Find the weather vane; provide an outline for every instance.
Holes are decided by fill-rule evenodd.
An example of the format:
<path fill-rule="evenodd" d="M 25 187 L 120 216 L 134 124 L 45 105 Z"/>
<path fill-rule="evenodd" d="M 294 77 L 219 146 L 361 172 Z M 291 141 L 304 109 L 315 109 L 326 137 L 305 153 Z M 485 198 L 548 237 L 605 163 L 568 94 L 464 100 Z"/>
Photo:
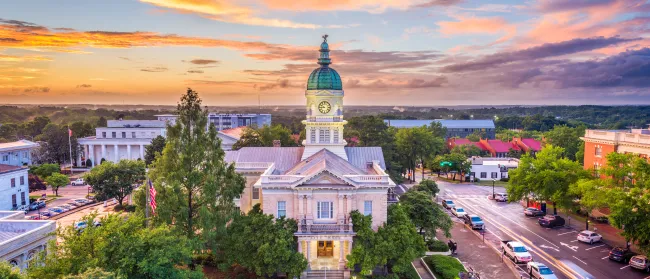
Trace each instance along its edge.
<path fill-rule="evenodd" d="M 321 37 L 324 39 L 324 42 L 327 42 L 328 35 L 326 34 Z"/>

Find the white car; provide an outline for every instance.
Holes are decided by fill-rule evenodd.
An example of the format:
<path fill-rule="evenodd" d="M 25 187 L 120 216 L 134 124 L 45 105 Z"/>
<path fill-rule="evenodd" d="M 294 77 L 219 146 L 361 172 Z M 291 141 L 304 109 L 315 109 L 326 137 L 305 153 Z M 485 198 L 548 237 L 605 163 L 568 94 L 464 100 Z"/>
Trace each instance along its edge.
<path fill-rule="evenodd" d="M 602 236 L 594 232 L 586 230 L 584 230 L 577 235 L 577 240 L 581 241 L 582 242 L 592 244 L 596 242 L 598 242 L 602 240 Z"/>
<path fill-rule="evenodd" d="M 507 202 L 508 200 L 507 194 L 502 193 L 499 193 L 495 194 L 495 201 L 500 202 Z"/>
<path fill-rule="evenodd" d="M 527 263 L 532 261 L 532 256 L 521 242 L 506 240 L 501 242 L 501 247 L 503 250 L 504 255 L 508 257 L 513 260 L 516 264 L 523 263 Z"/>
<path fill-rule="evenodd" d="M 91 201 L 89 201 L 85 199 L 74 199 L 73 201 L 83 205 L 84 204 L 86 204 L 90 202 Z"/>
<path fill-rule="evenodd" d="M 557 279 L 552 270 L 543 264 L 538 262 L 529 262 L 527 265 L 527 271 L 529 275 L 533 278 L 538 279 Z"/>
<path fill-rule="evenodd" d="M 70 184 L 73 186 L 79 186 L 86 185 L 86 184 L 83 178 L 79 178 L 77 179 Z"/>
<path fill-rule="evenodd" d="M 453 207 L 451 210 L 452 214 L 459 218 L 461 218 L 465 215 L 467 214 L 463 208 L 461 207 Z"/>

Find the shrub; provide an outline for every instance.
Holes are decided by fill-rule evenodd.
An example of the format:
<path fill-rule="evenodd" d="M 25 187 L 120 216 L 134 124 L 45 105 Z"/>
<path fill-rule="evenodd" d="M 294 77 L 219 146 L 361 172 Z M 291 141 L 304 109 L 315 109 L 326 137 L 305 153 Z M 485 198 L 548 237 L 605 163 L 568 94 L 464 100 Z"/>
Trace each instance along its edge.
<path fill-rule="evenodd" d="M 92 163 L 91 159 L 87 159 L 85 162 L 85 166 L 88 167 L 89 167 L 93 164 Z"/>
<path fill-rule="evenodd" d="M 478 183 L 479 181 L 480 183 L 480 179 L 475 177 L 474 180 L 474 182 Z"/>
<path fill-rule="evenodd" d="M 458 278 L 459 272 L 466 272 L 464 266 L 455 258 L 447 256 L 439 255 L 432 255 L 424 258 L 425 262 L 431 269 L 433 271 L 443 279 L 453 279 Z"/>
<path fill-rule="evenodd" d="M 412 265 L 409 265 L 407 269 L 403 272 L 402 273 L 398 273 L 399 278 L 402 279 L 420 279 L 420 277 L 415 269 Z"/>
<path fill-rule="evenodd" d="M 503 177 L 505 178 L 501 178 L 500 181 L 504 182 L 508 182 L 509 181 L 509 177 Z"/>
<path fill-rule="evenodd" d="M 427 244 L 428 250 L 434 252 L 445 252 L 449 251 L 449 247 L 448 246 L 445 242 L 438 240 L 430 239 L 432 240 L 428 240 L 426 244 Z"/>

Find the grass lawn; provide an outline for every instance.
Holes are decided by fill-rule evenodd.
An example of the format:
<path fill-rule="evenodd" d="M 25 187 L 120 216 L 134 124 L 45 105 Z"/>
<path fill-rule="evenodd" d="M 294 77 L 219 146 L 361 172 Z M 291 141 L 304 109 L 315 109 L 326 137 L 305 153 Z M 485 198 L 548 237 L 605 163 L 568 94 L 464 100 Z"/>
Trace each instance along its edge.
<path fill-rule="evenodd" d="M 475 182 L 476 185 L 487 186 L 492 186 L 493 181 L 491 180 L 487 180 L 480 180 L 479 182 Z M 505 187 L 507 186 L 507 182 L 506 182 L 498 180 L 494 182 L 494 186 Z"/>

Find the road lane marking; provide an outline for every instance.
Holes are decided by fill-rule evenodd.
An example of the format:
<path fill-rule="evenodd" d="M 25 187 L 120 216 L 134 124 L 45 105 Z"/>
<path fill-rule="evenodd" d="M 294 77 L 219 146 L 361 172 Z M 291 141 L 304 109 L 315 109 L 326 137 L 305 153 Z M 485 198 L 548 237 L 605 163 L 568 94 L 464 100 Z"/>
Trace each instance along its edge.
<path fill-rule="evenodd" d="M 569 241 L 573 243 L 574 242 L 580 241 L 576 239 L 576 240 Z"/>
<path fill-rule="evenodd" d="M 626 268 L 630 266 L 631 265 L 627 265 L 625 266 L 620 268 L 621 270 Z"/>
<path fill-rule="evenodd" d="M 604 246 L 606 245 L 604 244 L 596 246 L 589 248 L 588 248 L 584 250 L 589 250 L 597 248 Z"/>
<path fill-rule="evenodd" d="M 576 233 L 578 231 L 569 231 L 571 232 L 567 232 L 558 234 L 558 236 L 559 236 L 572 233 Z"/>
<path fill-rule="evenodd" d="M 606 256 L 604 257 L 600 259 L 608 259 L 609 257 L 610 256 Z"/>
<path fill-rule="evenodd" d="M 533 251 L 534 255 L 535 254 L 566 275 L 567 277 L 576 279 L 584 277 L 578 273 L 578 272 L 569 267 L 564 263 L 558 260 L 541 249 L 537 249 L 537 251 Z M 513 240 L 528 244 L 533 247 L 538 248 L 531 241 L 524 237 L 518 234 L 488 217 L 484 217 L 484 220 L 490 223 L 501 230 L 503 232 L 513 238 Z M 479 209 L 473 205 L 467 203 L 465 207 L 467 208 L 471 208 L 477 212 L 480 212 L 484 214 L 483 210 Z M 496 250 L 501 250 L 500 248 Z"/>
<path fill-rule="evenodd" d="M 577 249 L 580 247 L 576 246 L 570 246 L 570 245 L 563 242 L 560 242 L 561 245 L 566 247 L 574 251 L 574 252 L 578 250 Z"/>
<path fill-rule="evenodd" d="M 572 257 L 586 265 L 589 265 L 587 263 L 580 259 L 575 256 Z"/>
<path fill-rule="evenodd" d="M 559 249 L 552 247 L 548 246 L 541 244 L 543 245 L 540 245 L 541 248 L 550 249 L 554 250 L 558 252 L 559 252 Z"/>

